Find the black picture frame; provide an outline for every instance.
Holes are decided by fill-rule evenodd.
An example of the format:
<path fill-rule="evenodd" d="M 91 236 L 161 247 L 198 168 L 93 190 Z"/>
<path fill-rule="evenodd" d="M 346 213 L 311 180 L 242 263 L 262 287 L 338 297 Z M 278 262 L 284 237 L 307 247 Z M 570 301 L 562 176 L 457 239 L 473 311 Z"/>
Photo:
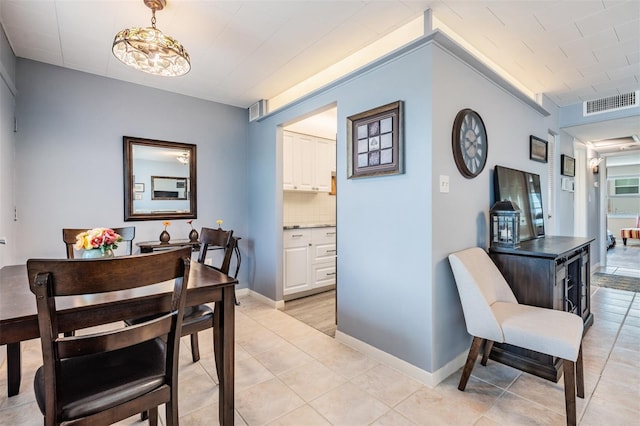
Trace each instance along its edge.
<path fill-rule="evenodd" d="M 564 154 L 562 154 L 561 157 L 561 173 L 563 176 L 574 177 L 575 175 L 575 160 L 574 158 Z"/>
<path fill-rule="evenodd" d="M 400 174 L 404 173 L 403 148 L 403 101 L 398 101 L 367 111 L 347 117 L 347 134 L 348 166 L 347 175 L 348 179 L 355 178 L 384 175 Z"/>
<path fill-rule="evenodd" d="M 530 135 L 530 160 L 544 163 L 548 163 L 548 142 L 544 140 L 533 135 Z"/>

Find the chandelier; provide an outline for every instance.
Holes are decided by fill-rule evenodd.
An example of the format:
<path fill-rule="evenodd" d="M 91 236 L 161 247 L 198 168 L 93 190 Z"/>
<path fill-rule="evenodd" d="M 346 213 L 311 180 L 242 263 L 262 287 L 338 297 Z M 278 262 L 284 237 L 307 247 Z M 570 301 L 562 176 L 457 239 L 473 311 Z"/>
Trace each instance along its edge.
<path fill-rule="evenodd" d="M 188 73 L 191 68 L 189 55 L 180 42 L 156 29 L 156 19 L 155 14 L 156 10 L 162 10 L 166 5 L 166 0 L 143 0 L 144 4 L 152 10 L 151 27 L 144 28 L 134 27 L 122 30 L 116 34 L 112 48 L 113 54 L 123 63 L 138 70 L 152 74 L 164 76 L 180 76 Z"/>
<path fill-rule="evenodd" d="M 176 158 L 181 164 L 186 165 L 189 163 L 189 154 L 185 152 L 185 153 L 182 154 L 176 157 Z"/>

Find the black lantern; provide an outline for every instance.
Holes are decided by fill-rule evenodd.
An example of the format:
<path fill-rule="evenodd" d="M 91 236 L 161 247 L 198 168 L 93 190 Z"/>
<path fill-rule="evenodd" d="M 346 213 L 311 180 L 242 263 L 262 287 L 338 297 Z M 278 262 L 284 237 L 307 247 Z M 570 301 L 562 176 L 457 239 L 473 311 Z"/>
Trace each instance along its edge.
<path fill-rule="evenodd" d="M 520 216 L 520 209 L 517 204 L 509 200 L 497 201 L 490 210 L 490 220 L 491 246 L 497 246 L 502 247 L 515 248 L 519 246 L 520 238 L 519 228 Z"/>

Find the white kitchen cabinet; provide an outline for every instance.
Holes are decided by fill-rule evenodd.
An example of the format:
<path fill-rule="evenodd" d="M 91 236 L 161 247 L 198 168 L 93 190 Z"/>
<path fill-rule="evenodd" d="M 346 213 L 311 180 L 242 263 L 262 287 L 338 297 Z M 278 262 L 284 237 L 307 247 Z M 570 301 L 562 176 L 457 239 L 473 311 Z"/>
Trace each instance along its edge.
<path fill-rule="evenodd" d="M 309 275 L 310 267 L 309 263 L 311 243 L 311 229 L 293 229 L 284 231 L 283 238 L 284 253 L 283 254 L 283 265 L 284 285 L 283 294 L 286 295 L 307 290 L 310 288 L 310 282 Z"/>
<path fill-rule="evenodd" d="M 317 288 L 336 284 L 336 228 L 332 227 L 325 228 L 316 228 L 312 229 L 312 250 L 311 271 L 310 275 L 312 288 Z"/>
<path fill-rule="evenodd" d="M 318 228 L 288 229 L 284 231 L 283 241 L 284 251 L 283 255 L 284 263 L 283 279 L 284 283 L 283 293 L 285 297 L 296 294 L 305 295 L 332 286 L 336 285 L 336 227 L 322 227 Z"/>
<path fill-rule="evenodd" d="M 285 131 L 283 135 L 283 190 L 317 192 L 329 192 L 331 188 L 331 157 L 336 155 L 331 150 L 333 146 L 331 140 Z"/>

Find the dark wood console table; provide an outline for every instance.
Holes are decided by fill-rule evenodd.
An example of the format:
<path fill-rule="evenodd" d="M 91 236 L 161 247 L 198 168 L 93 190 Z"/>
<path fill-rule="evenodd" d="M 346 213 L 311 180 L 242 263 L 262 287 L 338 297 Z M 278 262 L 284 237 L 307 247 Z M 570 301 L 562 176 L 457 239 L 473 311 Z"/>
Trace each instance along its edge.
<path fill-rule="evenodd" d="M 593 315 L 590 310 L 590 244 L 594 239 L 590 238 L 555 236 L 548 236 L 541 238 L 521 242 L 519 247 L 514 249 L 499 247 L 490 247 L 489 254 L 511 287 L 519 303 L 571 312 L 581 316 L 585 326 L 585 333 L 593 322 Z M 552 381 L 557 382 L 562 374 L 562 359 L 505 344 L 495 343 L 490 357 L 497 361 Z"/>
<path fill-rule="evenodd" d="M 140 253 L 150 253 L 154 251 L 165 250 L 173 248 L 180 247 L 191 246 L 193 251 L 199 251 L 200 247 L 200 241 L 180 240 L 173 240 L 165 243 L 158 241 L 153 241 L 139 242 L 135 244 L 140 248 Z"/>

